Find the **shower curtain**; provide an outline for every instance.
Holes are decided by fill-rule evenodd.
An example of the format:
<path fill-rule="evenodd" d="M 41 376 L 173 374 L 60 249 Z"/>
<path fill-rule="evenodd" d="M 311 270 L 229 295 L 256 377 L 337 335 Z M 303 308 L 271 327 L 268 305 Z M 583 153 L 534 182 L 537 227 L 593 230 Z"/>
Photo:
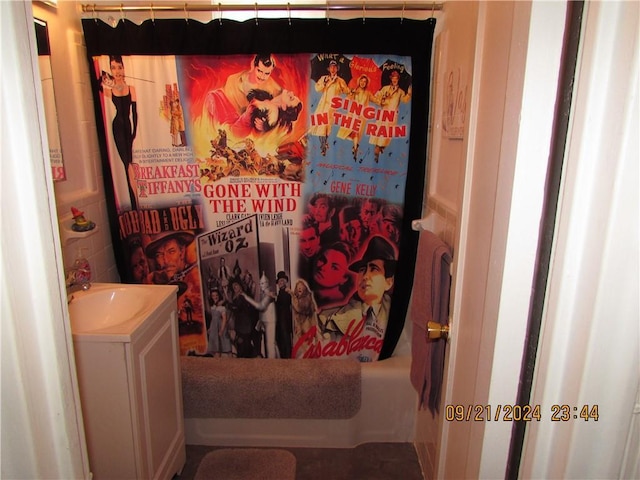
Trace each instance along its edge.
<path fill-rule="evenodd" d="M 99 137 L 111 231 L 118 270 L 124 283 L 176 284 L 181 355 L 287 358 L 350 357 L 366 362 L 390 357 L 402 330 L 410 296 L 417 246 L 417 234 L 410 229 L 411 220 L 421 216 L 426 163 L 431 51 L 435 20 L 381 19 L 352 20 L 264 19 L 245 21 L 148 20 L 139 25 L 123 19 L 114 27 L 95 19 L 83 20 Z"/>

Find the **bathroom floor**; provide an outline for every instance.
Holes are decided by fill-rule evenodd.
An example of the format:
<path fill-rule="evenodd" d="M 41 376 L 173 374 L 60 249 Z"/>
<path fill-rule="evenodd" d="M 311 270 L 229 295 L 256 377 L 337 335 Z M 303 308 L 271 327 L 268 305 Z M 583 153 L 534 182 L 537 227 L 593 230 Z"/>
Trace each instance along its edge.
<path fill-rule="evenodd" d="M 409 443 L 368 443 L 349 449 L 311 448 L 285 448 L 296 456 L 296 480 L 423 480 L 421 470 L 413 444 Z M 181 476 L 175 476 L 173 480 L 192 480 L 202 458 L 209 452 L 219 447 L 187 445 L 186 452 L 187 460 Z"/>

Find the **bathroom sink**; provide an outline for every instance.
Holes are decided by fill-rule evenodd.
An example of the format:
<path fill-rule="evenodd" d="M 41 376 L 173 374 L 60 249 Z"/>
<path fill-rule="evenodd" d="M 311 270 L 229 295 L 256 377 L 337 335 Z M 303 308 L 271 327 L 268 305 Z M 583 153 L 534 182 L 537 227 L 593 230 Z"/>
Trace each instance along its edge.
<path fill-rule="evenodd" d="M 86 334 L 106 334 L 125 335 L 129 334 L 142 323 L 149 314 L 172 293 L 177 291 L 177 287 L 171 286 L 94 283 L 87 291 L 80 291 L 70 294 L 68 298 L 68 307 L 71 323 L 71 328 L 74 336 Z"/>

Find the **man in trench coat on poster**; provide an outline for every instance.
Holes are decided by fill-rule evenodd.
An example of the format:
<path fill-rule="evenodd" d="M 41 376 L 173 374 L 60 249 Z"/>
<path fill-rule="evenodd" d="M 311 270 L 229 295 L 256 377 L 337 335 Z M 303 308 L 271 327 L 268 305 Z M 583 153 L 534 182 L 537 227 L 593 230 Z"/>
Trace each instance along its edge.
<path fill-rule="evenodd" d="M 331 341 L 338 341 L 345 336 L 350 336 L 350 346 L 346 354 L 364 362 L 377 360 L 388 323 L 391 298 L 389 291 L 393 288 L 396 265 L 396 252 L 391 243 L 381 236 L 372 236 L 361 259 L 351 264 L 348 269 L 356 273 L 356 291 L 346 305 L 325 310 L 320 313 L 320 323 L 323 327 L 323 336 Z"/>

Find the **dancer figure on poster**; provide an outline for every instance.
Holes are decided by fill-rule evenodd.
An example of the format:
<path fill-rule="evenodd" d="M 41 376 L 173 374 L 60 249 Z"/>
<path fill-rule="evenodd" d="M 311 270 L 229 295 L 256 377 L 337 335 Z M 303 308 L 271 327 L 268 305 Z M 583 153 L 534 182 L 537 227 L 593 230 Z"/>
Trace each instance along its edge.
<path fill-rule="evenodd" d="M 357 80 L 357 86 L 349 92 L 347 97 L 353 102 L 362 105 L 362 109 L 369 105 L 370 102 L 376 103 L 376 99 L 373 93 L 368 89 L 370 81 L 368 76 L 365 74 L 361 74 Z M 366 121 L 364 116 L 360 114 L 359 118 L 361 122 L 359 128 L 341 127 L 338 132 L 337 137 L 344 139 L 351 139 L 353 143 L 352 152 L 354 161 L 357 161 L 357 157 L 359 149 L 359 145 L 364 132 Z"/>
<path fill-rule="evenodd" d="M 265 350 L 266 358 L 277 358 L 276 339 L 276 321 L 275 294 L 271 291 L 269 281 L 264 271 L 259 281 L 261 291 L 259 301 L 257 301 L 246 293 L 242 294 L 248 303 L 260 312 L 259 320 L 264 328 L 265 334 Z"/>
<path fill-rule="evenodd" d="M 102 76 L 102 89 L 105 97 L 111 98 L 116 110 L 112 123 L 112 132 L 117 151 L 124 166 L 132 210 L 137 209 L 136 181 L 133 166 L 133 140 L 135 139 L 138 125 L 137 98 L 135 87 L 126 84 L 124 64 L 121 55 L 113 55 L 109 57 L 111 76 L 103 71 Z"/>
<path fill-rule="evenodd" d="M 379 104 L 383 110 L 390 112 L 390 120 L 381 121 L 377 122 L 377 131 L 390 132 L 397 123 L 398 112 L 400 103 L 406 103 L 410 101 L 412 93 L 412 87 L 410 84 L 406 92 L 399 86 L 400 74 L 396 71 L 392 71 L 389 78 L 391 83 L 382 87 L 375 95 L 375 102 Z M 369 142 L 375 146 L 374 155 L 374 161 L 378 164 L 380 155 L 390 143 L 391 137 L 387 135 L 371 135 Z"/>
<path fill-rule="evenodd" d="M 334 60 L 330 60 L 328 68 L 328 74 L 321 76 L 317 81 L 314 89 L 322 94 L 320 98 L 314 115 L 316 119 L 326 118 L 328 121 L 315 125 L 311 127 L 309 133 L 320 137 L 320 146 L 322 156 L 326 156 L 329 145 L 328 139 L 332 129 L 333 117 L 334 110 L 331 106 L 331 101 L 333 97 L 350 92 L 348 86 L 344 79 L 338 75 L 339 68 L 338 63 Z"/>

